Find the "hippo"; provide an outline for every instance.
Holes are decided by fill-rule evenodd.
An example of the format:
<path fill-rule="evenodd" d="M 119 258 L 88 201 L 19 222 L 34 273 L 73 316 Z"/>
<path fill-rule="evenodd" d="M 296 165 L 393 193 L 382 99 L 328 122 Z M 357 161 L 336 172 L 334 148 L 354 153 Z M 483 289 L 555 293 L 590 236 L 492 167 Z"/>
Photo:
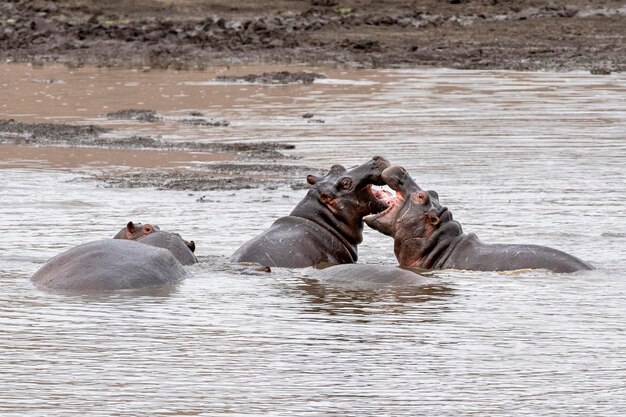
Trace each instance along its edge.
<path fill-rule="evenodd" d="M 341 287 L 365 289 L 372 289 L 384 287 L 409 287 L 431 285 L 438 282 L 412 270 L 388 265 L 354 264 L 343 264 L 326 267 L 322 269 L 315 269 L 310 272 L 310 276 L 321 283 Z"/>
<path fill-rule="evenodd" d="M 131 221 L 112 238 L 114 239 L 136 240 L 150 245 L 167 249 L 184 265 L 190 265 L 196 263 L 197 259 L 194 254 L 195 248 L 195 242 L 183 240 L 180 234 L 161 231 L 158 225 L 135 223 Z"/>
<path fill-rule="evenodd" d="M 195 248 L 195 243 L 192 241 L 185 241 L 179 234 L 161 231 L 157 231 L 136 240 L 145 244 L 166 249 L 170 251 L 181 264 L 186 265 L 191 265 L 197 262 L 197 259 L 194 254 Z"/>
<path fill-rule="evenodd" d="M 126 227 L 120 230 L 113 238 L 116 239 L 124 239 L 135 240 L 148 235 L 161 229 L 158 226 L 149 224 L 143 225 L 140 223 L 134 223 L 131 221 L 127 223 Z"/>
<path fill-rule="evenodd" d="M 439 203 L 439 196 L 435 191 L 423 191 L 402 167 L 394 166 L 385 169 L 382 175 L 384 182 L 397 192 L 395 198 L 387 197 L 388 208 L 384 211 L 366 216 L 363 221 L 372 228 L 394 238 L 394 251 L 400 266 L 425 269 L 454 269 L 484 271 L 499 271 L 523 269 L 546 269 L 554 272 L 563 273 L 593 269 L 593 267 L 580 259 L 559 250 L 539 245 L 517 244 L 487 244 L 480 241 L 476 235 L 463 233 L 461 224 L 454 220 L 450 211 Z"/>
<path fill-rule="evenodd" d="M 107 291 L 127 289 L 136 289 L 151 286 L 175 283 L 185 277 L 187 273 L 183 266 L 197 262 L 193 252 L 195 245 L 184 240 L 177 234 L 157 230 L 137 238 L 105 239 L 87 243 L 70 249 L 54 257 L 35 273 L 31 279 L 36 286 L 44 289 L 74 291 Z"/>
<path fill-rule="evenodd" d="M 348 169 L 340 165 L 333 165 L 327 174 L 321 177 L 311 175 L 307 176 L 307 181 L 312 187 L 301 202 L 297 205 L 289 215 L 278 219 L 266 231 L 246 243 L 231 256 L 232 262 L 253 262 L 270 267 L 307 267 L 322 263 L 338 264 L 353 263 L 357 260 L 357 245 L 362 242 L 363 217 L 371 213 L 376 213 L 385 209 L 386 205 L 379 199 L 380 191 L 372 189 L 372 185 L 382 185 L 381 173 L 390 165 L 387 160 L 378 156 L 361 165 Z"/>

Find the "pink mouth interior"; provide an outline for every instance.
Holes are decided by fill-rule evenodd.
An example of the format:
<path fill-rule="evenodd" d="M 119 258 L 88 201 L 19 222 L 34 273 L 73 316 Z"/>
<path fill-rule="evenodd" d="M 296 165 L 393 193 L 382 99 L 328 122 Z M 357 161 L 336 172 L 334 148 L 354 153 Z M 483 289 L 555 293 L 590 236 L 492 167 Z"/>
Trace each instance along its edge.
<path fill-rule="evenodd" d="M 383 189 L 373 189 L 372 191 L 375 197 L 384 204 L 386 205 L 386 209 L 376 215 L 376 217 L 381 217 L 390 212 L 393 207 L 397 204 L 399 197 L 398 195 L 395 195 L 388 191 Z"/>

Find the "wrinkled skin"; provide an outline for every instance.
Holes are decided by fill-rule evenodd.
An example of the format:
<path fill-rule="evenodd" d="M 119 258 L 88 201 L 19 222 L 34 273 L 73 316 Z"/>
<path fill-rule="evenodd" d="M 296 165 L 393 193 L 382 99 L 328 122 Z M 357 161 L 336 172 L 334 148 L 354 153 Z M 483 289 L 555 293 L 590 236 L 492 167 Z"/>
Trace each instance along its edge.
<path fill-rule="evenodd" d="M 182 265 L 190 265 L 197 261 L 193 253 L 195 245 L 182 239 L 179 234 L 152 229 L 147 235 L 140 231 L 148 225 L 138 226 L 139 232 L 128 226 L 120 232 L 127 236 L 126 232 L 136 237 L 99 240 L 78 246 L 61 253 L 47 262 L 31 279 L 38 287 L 46 289 L 86 292 L 93 291 L 107 291 L 125 289 L 135 289 L 173 283 L 183 278 L 187 274 Z"/>
<path fill-rule="evenodd" d="M 475 234 L 464 234 L 460 223 L 454 221 L 451 213 L 439 203 L 439 198 L 436 192 L 422 190 L 402 167 L 394 166 L 386 169 L 382 175 L 383 179 L 396 193 L 396 198 L 388 200 L 388 207 L 385 211 L 365 217 L 364 221 L 372 228 L 394 238 L 394 251 L 400 265 L 406 267 L 429 269 L 455 269 L 489 271 L 498 271 L 524 269 L 546 269 L 555 272 L 570 272 L 593 269 L 590 265 L 579 259 L 561 251 L 544 246 L 512 244 L 486 244 L 480 241 Z"/>
<path fill-rule="evenodd" d="M 306 267 L 324 263 L 336 264 L 353 263 L 357 260 L 357 245 L 362 242 L 363 216 L 379 212 L 387 206 L 377 197 L 378 192 L 372 190 L 371 185 L 382 185 L 381 173 L 390 164 L 383 157 L 374 157 L 373 159 L 352 169 L 347 169 L 340 165 L 334 165 L 326 175 L 319 177 L 308 175 L 307 181 L 312 187 L 304 198 L 289 215 L 278 219 L 268 230 L 246 243 L 232 255 L 231 260 L 235 262 L 254 262 L 271 267 Z"/>

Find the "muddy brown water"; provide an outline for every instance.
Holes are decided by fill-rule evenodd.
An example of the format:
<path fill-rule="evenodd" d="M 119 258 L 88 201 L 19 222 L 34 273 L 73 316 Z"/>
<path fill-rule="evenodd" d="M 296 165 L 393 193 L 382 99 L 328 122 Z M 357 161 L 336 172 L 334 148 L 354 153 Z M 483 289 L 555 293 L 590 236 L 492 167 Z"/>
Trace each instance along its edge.
<path fill-rule="evenodd" d="M 593 76 L 581 73 L 531 73 L 434 70 L 346 71 L 310 68 L 329 77 L 311 85 L 265 86 L 211 82 L 224 68 L 203 72 L 152 72 L 1 65 L 0 117 L 26 121 L 97 123 L 118 129 L 112 134 L 143 133 L 174 140 L 277 141 L 297 144 L 290 154 L 302 157 L 303 165 L 327 167 L 334 163 L 357 164 L 378 153 L 406 167 L 424 188 L 434 189 L 467 231 L 476 232 L 484 241 L 545 244 L 570 252 L 594 264 L 596 271 L 559 275 L 536 270 L 505 273 L 442 271 L 431 274 L 439 284 L 425 288 L 353 290 L 315 283 L 307 270 L 277 270 L 270 274 L 250 275 L 226 259 L 238 246 L 290 211 L 306 191 L 287 188 L 198 193 L 148 189 L 110 189 L 98 183 L 72 181 L 81 172 L 98 169 L 106 158 L 62 166 L 29 148 L 20 160 L 0 148 L 0 382 L 0 414 L 4 416 L 136 415 L 530 415 L 621 416 L 626 408 L 626 180 L 626 75 Z M 153 222 L 196 241 L 201 263 L 191 268 L 191 277 L 173 287 L 100 295 L 53 294 L 36 290 L 28 279 L 49 258 L 72 246 L 113 234 L 130 220 Z M 394 265 L 391 239 L 366 229 L 359 262 Z M 152 108 L 166 118 L 156 123 L 106 120 L 103 114 L 125 108 Z M 227 127 L 182 126 L 176 121 L 194 110 L 232 123 Z M 227 73 L 247 74 L 267 68 L 236 68 Z M 307 123 L 305 112 L 326 123 Z"/>

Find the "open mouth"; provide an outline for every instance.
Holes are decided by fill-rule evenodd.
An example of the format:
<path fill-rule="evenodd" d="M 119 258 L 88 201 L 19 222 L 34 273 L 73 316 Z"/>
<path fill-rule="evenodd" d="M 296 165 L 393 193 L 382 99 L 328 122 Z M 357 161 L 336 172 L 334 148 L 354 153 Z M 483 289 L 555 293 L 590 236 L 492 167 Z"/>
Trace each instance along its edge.
<path fill-rule="evenodd" d="M 375 188 L 371 187 L 371 191 L 375 198 L 380 202 L 386 207 L 389 207 L 390 203 L 391 205 L 395 199 L 396 198 L 394 194 L 387 190 L 382 188 Z"/>
<path fill-rule="evenodd" d="M 384 208 L 382 210 L 364 217 L 364 221 L 366 219 L 373 220 L 384 216 L 387 214 L 398 204 L 399 196 L 385 189 L 381 188 L 372 188 L 371 186 L 370 190 L 373 195 Z"/>

